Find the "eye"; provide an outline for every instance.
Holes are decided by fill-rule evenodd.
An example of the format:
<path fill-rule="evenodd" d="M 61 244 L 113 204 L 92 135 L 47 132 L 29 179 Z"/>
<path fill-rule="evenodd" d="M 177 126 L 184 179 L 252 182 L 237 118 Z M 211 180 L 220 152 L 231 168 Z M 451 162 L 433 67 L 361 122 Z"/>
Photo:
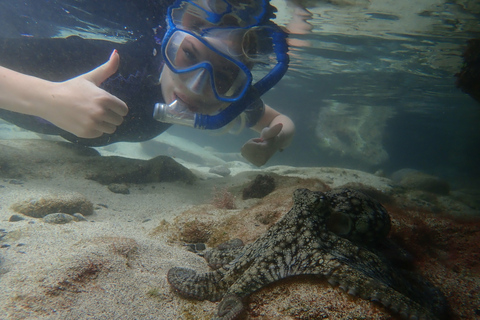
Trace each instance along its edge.
<path fill-rule="evenodd" d="M 188 62 L 192 65 L 198 62 L 198 59 L 196 54 L 191 50 L 187 48 L 184 48 L 182 49 L 184 56 Z"/>

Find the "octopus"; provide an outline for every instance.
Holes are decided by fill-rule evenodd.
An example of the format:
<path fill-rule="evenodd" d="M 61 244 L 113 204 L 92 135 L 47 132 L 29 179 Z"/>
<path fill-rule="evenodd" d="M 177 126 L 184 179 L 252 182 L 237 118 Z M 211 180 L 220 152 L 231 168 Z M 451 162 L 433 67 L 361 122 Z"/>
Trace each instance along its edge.
<path fill-rule="evenodd" d="M 168 271 L 167 279 L 172 288 L 182 296 L 200 300 L 220 301 L 213 320 L 237 320 L 246 309 L 244 302 L 246 297 L 265 286 L 278 280 L 299 275 L 310 275 L 326 279 L 331 285 L 336 286 L 351 295 L 379 303 L 392 313 L 409 320 L 422 319 L 441 319 L 448 314 L 446 301 L 442 293 L 428 282 L 411 270 L 399 268 L 380 249 L 382 243 L 388 242 L 387 236 L 391 226 L 389 214 L 381 204 L 361 192 L 351 189 L 337 189 L 327 192 L 311 191 L 307 189 L 297 189 L 293 195 L 294 204 L 289 212 L 253 243 L 246 245 L 239 239 L 235 239 L 208 250 L 202 254 L 213 271 L 199 274 L 194 270 L 182 267 L 174 267 Z"/>

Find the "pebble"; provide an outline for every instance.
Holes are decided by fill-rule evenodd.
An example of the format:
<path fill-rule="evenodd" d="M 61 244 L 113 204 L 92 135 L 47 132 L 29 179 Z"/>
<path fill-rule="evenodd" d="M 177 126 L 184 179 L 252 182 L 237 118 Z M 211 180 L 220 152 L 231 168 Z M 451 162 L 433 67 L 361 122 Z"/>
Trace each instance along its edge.
<path fill-rule="evenodd" d="M 77 222 L 88 221 L 81 213 L 74 213 L 73 216 L 73 220 Z"/>
<path fill-rule="evenodd" d="M 9 218 L 9 222 L 15 222 L 24 220 L 26 219 L 22 216 L 15 214 L 13 215 Z"/>
<path fill-rule="evenodd" d="M 185 244 L 186 250 L 189 251 L 196 253 L 206 250 L 206 245 L 203 243 L 193 243 L 189 244 Z"/>
<path fill-rule="evenodd" d="M 9 184 L 18 185 L 23 185 L 23 182 L 19 180 L 13 179 L 12 178 L 9 182 Z"/>
<path fill-rule="evenodd" d="M 65 224 L 70 222 L 74 219 L 72 215 L 67 214 L 63 213 L 51 213 L 53 214 L 49 214 L 44 217 L 43 216 L 43 221 L 47 223 L 56 224 Z"/>
<path fill-rule="evenodd" d="M 109 184 L 108 187 L 109 190 L 114 193 L 121 194 L 128 194 L 131 192 L 126 184 Z"/>
<path fill-rule="evenodd" d="M 231 174 L 231 170 L 228 168 L 222 165 L 218 165 L 220 166 L 216 166 L 209 169 L 209 173 L 212 173 L 217 174 L 224 177 L 228 176 Z"/>

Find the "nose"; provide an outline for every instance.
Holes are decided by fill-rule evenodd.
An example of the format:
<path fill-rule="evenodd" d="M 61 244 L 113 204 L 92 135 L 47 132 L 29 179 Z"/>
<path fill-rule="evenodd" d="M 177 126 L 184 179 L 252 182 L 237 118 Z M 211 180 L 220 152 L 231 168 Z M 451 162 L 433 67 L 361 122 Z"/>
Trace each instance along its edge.
<path fill-rule="evenodd" d="M 208 85 L 210 81 L 210 75 L 208 71 L 204 68 L 200 68 L 198 69 L 193 71 L 193 73 L 185 83 L 187 88 L 196 94 L 203 94 L 205 89 Z"/>

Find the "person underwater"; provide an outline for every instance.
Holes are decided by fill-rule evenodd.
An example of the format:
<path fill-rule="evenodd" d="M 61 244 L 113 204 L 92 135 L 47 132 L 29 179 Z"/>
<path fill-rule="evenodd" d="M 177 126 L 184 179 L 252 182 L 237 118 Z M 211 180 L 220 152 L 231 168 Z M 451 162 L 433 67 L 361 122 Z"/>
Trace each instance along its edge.
<path fill-rule="evenodd" d="M 177 0 L 168 8 L 165 21 L 167 26 L 154 28 L 152 37 L 141 36 L 142 41 L 113 51 L 108 62 L 89 72 L 66 81 L 52 82 L 0 67 L 0 117 L 27 129 L 42 133 L 59 135 L 72 142 L 88 146 L 100 146 L 121 141 L 145 141 L 157 136 L 174 124 L 209 130 L 232 126 L 237 122 L 242 127 L 248 127 L 260 133 L 260 137 L 248 140 L 243 146 L 240 153 L 255 166 L 262 166 L 278 151 L 288 146 L 293 138 L 295 127 L 291 119 L 265 104 L 260 97 L 277 83 L 288 69 L 286 34 L 272 21 L 274 8 L 267 1 L 203 0 Z M 64 39 L 82 49 L 70 51 L 66 56 L 70 58 L 87 46 L 84 39 Z M 139 58 L 139 49 L 144 47 L 152 53 L 146 62 Z M 112 77 L 123 62 L 125 51 L 127 71 Z M 116 44 L 101 42 L 102 49 Z M 0 51 L 0 64 L 5 65 L 2 56 L 7 53 Z M 135 48 L 131 53 L 127 48 Z M 119 53 L 123 56 L 121 64 Z"/>

